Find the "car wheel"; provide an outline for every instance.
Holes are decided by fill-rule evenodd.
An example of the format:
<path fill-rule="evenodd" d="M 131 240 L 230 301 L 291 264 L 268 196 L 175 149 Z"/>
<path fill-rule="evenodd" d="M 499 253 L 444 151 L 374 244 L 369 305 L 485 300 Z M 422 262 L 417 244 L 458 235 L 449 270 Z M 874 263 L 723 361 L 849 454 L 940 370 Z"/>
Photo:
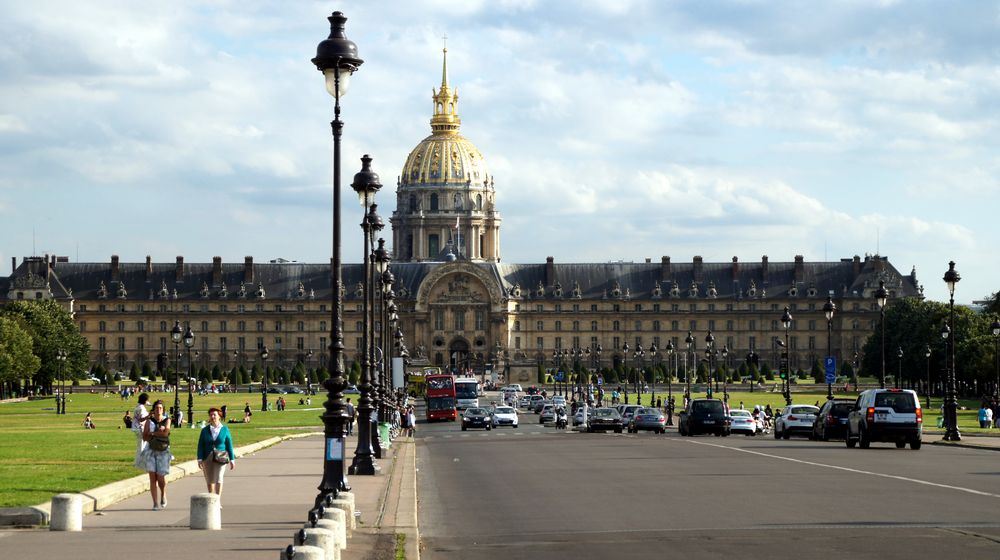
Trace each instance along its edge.
<path fill-rule="evenodd" d="M 487 424 L 486 429 L 487 431 L 491 431 L 492 427 L 488 425 Z"/>
<path fill-rule="evenodd" d="M 616 428 L 615 431 L 615 433 L 620 434 L 623 432 L 622 428 Z"/>
<path fill-rule="evenodd" d="M 782 439 L 787 440 L 790 438 L 790 433 L 786 430 L 784 430 L 782 434 Z"/>
<path fill-rule="evenodd" d="M 777 439 L 781 439 L 781 435 L 779 431 L 778 432 L 777 428 L 776 426 L 773 433 L 774 435 L 774 439 L 779 440 Z"/>
<path fill-rule="evenodd" d="M 859 434 L 858 441 L 860 448 L 865 449 L 870 447 L 871 442 L 864 428 L 859 430 Z"/>
<path fill-rule="evenodd" d="M 587 429 L 587 433 L 593 433 L 594 431 L 595 430 L 591 427 L 588 427 Z"/>
<path fill-rule="evenodd" d="M 464 424 L 461 429 L 463 430 L 461 431 L 467 431 L 467 428 Z"/>
<path fill-rule="evenodd" d="M 716 433 L 715 431 L 713 435 L 716 437 L 721 437 L 722 435 L 722 433 L 717 431 Z"/>
<path fill-rule="evenodd" d="M 822 434 L 821 435 L 821 440 L 825 442 L 829 441 L 829 435 L 824 427 Z"/>
<path fill-rule="evenodd" d="M 919 450 L 921 447 L 922 443 L 920 439 L 912 439 L 910 442 L 910 446 L 911 450 Z"/>
<path fill-rule="evenodd" d="M 755 434 L 752 432 L 746 432 L 744 435 L 747 437 L 753 436 Z"/>
<path fill-rule="evenodd" d="M 518 427 L 517 423 L 516 425 L 515 423 L 512 427 L 515 429 L 519 428 Z"/>
<path fill-rule="evenodd" d="M 904 440 L 900 440 L 895 442 L 895 445 L 897 449 L 902 449 L 906 447 L 907 442 Z"/>

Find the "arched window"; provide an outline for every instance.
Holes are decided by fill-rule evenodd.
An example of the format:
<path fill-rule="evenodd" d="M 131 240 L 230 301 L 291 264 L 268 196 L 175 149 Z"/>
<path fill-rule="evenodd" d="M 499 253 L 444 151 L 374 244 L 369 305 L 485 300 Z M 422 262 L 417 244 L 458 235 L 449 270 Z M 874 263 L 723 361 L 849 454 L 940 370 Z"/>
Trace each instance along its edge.
<path fill-rule="evenodd" d="M 483 199 L 481 194 L 477 194 L 479 195 L 476 195 L 476 210 L 481 211 L 483 210 Z"/>
<path fill-rule="evenodd" d="M 456 210 L 463 210 L 463 204 L 464 206 L 463 200 L 461 194 L 455 193 L 453 199 L 453 208 Z"/>
<path fill-rule="evenodd" d="M 436 211 L 439 209 L 438 196 L 435 192 L 430 195 L 430 211 Z"/>

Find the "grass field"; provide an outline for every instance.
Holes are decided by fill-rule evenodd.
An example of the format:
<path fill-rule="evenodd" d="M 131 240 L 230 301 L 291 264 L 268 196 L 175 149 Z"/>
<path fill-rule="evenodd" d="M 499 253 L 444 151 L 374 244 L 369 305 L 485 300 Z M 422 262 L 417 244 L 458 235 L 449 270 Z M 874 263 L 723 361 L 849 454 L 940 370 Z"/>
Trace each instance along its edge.
<path fill-rule="evenodd" d="M 126 410 L 132 411 L 137 402 L 137 397 L 124 401 L 116 395 L 76 393 L 68 396 L 65 416 L 55 414 L 55 400 L 48 399 L 0 405 L 0 508 L 39 504 L 62 492 L 77 492 L 141 474 L 133 465 L 136 435 L 124 427 L 122 418 Z M 260 393 L 195 396 L 195 421 L 207 420 L 207 408 L 227 404 L 229 417 L 242 420 L 244 404 L 249 402 L 254 411 L 251 424 L 229 424 L 236 447 L 284 434 L 323 429 L 321 420 L 323 396 L 313 396 L 311 405 L 299 405 L 299 395 L 284 395 L 288 406 L 285 411 L 260 412 Z M 176 463 L 194 459 L 199 430 L 185 427 L 172 431 L 171 445 Z M 163 398 L 168 409 L 173 403 L 173 394 L 150 393 L 151 401 Z M 84 430 L 81 424 L 88 411 L 98 429 Z M 181 408 L 186 413 L 187 394 L 181 393 Z M 272 404 L 278 395 L 269 395 Z"/>

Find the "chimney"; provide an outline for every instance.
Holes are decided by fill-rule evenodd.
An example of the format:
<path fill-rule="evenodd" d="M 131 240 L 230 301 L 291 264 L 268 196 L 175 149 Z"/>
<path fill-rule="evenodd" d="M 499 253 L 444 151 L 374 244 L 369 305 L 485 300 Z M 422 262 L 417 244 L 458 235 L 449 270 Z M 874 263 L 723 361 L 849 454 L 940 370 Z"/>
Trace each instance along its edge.
<path fill-rule="evenodd" d="M 879 255 L 874 255 L 875 263 L 875 271 L 880 272 L 884 271 L 885 267 L 885 258 Z"/>
<path fill-rule="evenodd" d="M 669 256 L 661 256 L 661 280 L 665 281 L 672 280 L 672 274 L 670 258 Z"/>
<path fill-rule="evenodd" d="M 556 282 L 554 266 L 554 257 L 550 256 L 546 258 L 545 275 L 545 286 L 554 286 Z"/>
<path fill-rule="evenodd" d="M 804 281 L 804 257 L 801 255 L 796 255 L 794 259 L 795 260 L 794 269 L 794 280 L 797 284 Z"/>
<path fill-rule="evenodd" d="M 853 278 L 857 278 L 860 274 L 861 270 L 861 265 L 860 256 L 856 255 L 853 258 L 853 266 L 852 270 L 853 274 Z"/>
<path fill-rule="evenodd" d="M 767 255 L 763 255 L 761 262 L 761 271 L 762 283 L 766 285 L 769 283 L 769 260 Z"/>
<path fill-rule="evenodd" d="M 651 262 L 651 258 L 647 257 L 645 259 L 645 263 L 648 264 L 652 263 Z"/>
<path fill-rule="evenodd" d="M 119 255 L 111 255 L 111 282 L 117 282 L 120 280 L 119 273 L 120 273 L 119 266 Z"/>
<path fill-rule="evenodd" d="M 222 260 L 221 256 L 213 256 L 212 282 L 213 286 L 218 286 L 222 284 Z"/>
<path fill-rule="evenodd" d="M 739 269 L 738 256 L 734 256 L 732 259 L 732 279 L 735 283 L 739 278 Z"/>
<path fill-rule="evenodd" d="M 184 270 L 184 260 L 183 256 L 176 256 L 176 267 L 175 282 L 183 282 Z"/>
<path fill-rule="evenodd" d="M 693 270 L 692 270 L 694 282 L 698 282 L 699 284 L 703 280 L 702 276 L 703 268 L 703 260 L 702 256 L 694 256 L 693 261 Z"/>
<path fill-rule="evenodd" d="M 11 257 L 12 271 L 12 275 L 16 270 L 16 257 Z"/>
<path fill-rule="evenodd" d="M 253 266 L 253 256 L 246 256 L 244 266 L 244 283 L 251 283 L 254 281 Z"/>
<path fill-rule="evenodd" d="M 146 276 L 147 282 L 151 280 L 152 273 L 152 269 L 151 256 L 147 255 L 146 258 Z"/>

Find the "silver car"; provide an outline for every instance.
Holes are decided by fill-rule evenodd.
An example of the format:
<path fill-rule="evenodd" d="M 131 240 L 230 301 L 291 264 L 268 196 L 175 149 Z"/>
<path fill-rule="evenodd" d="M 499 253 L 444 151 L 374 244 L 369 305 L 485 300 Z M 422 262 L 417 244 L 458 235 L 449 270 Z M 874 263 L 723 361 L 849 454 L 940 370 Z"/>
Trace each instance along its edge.
<path fill-rule="evenodd" d="M 796 434 L 808 436 L 811 434 L 813 425 L 815 418 L 819 411 L 818 407 L 811 405 L 788 405 L 776 418 L 774 424 L 774 439 L 789 439 L 790 436 Z"/>

